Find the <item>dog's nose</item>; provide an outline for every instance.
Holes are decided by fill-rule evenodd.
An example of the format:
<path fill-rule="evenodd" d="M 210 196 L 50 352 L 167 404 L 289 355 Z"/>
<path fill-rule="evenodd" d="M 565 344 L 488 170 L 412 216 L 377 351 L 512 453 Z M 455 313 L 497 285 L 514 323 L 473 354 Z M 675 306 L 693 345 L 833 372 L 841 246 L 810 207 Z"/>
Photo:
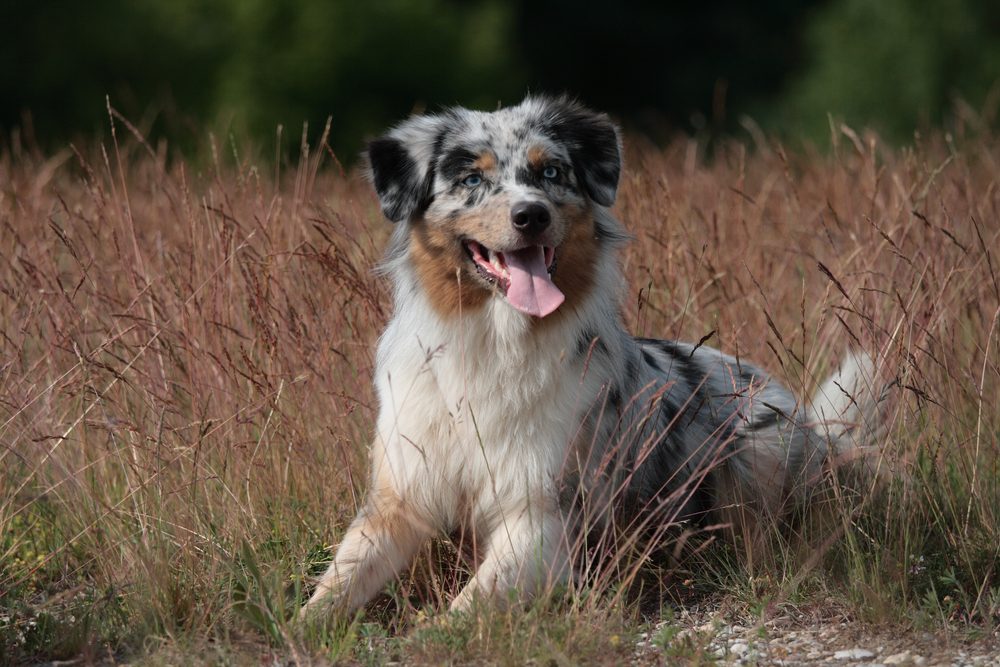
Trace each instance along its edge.
<path fill-rule="evenodd" d="M 514 227 L 522 233 L 530 235 L 537 234 L 545 230 L 549 225 L 551 220 L 549 211 L 544 205 L 536 202 L 521 202 L 513 206 L 511 210 L 511 220 Z"/>

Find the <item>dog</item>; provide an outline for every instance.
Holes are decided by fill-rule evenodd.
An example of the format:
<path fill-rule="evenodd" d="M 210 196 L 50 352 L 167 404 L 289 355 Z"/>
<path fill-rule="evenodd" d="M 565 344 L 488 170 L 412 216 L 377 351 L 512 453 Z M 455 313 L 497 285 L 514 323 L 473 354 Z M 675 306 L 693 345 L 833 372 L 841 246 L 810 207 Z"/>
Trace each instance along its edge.
<path fill-rule="evenodd" d="M 486 113 L 462 108 L 411 117 L 368 145 L 367 162 L 382 211 L 396 225 L 382 271 L 391 278 L 395 310 L 378 344 L 374 382 L 380 406 L 370 457 L 370 482 L 365 503 L 349 528 L 302 614 L 325 608 L 350 613 L 365 604 L 408 562 L 426 539 L 462 528 L 473 534 L 475 571 L 450 605 L 465 610 L 477 600 L 524 600 L 570 580 L 581 533 L 636 514 L 649 526 L 721 517 L 742 524 L 761 514 L 776 514 L 822 476 L 828 456 L 863 444 L 858 425 L 871 420 L 875 395 L 866 389 L 873 372 L 870 358 L 855 353 L 824 383 L 808 407 L 757 367 L 703 345 L 632 337 L 624 329 L 620 309 L 624 281 L 616 254 L 629 237 L 611 213 L 622 167 L 620 131 L 610 119 L 567 97 L 530 96 L 518 105 Z"/>

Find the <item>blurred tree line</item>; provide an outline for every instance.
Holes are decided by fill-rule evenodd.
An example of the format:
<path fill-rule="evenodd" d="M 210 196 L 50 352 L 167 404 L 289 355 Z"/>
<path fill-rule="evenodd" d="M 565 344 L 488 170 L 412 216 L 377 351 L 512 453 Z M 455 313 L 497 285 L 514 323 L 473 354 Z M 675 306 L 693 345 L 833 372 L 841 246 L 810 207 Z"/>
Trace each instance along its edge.
<path fill-rule="evenodd" d="M 206 128 L 224 129 L 271 147 L 279 123 L 287 145 L 297 144 L 305 120 L 314 139 L 328 116 L 332 118 L 330 144 L 349 160 L 365 138 L 411 112 L 454 104 L 487 108 L 518 101 L 526 91 L 571 92 L 592 105 L 612 112 L 628 125 L 656 137 L 680 130 L 715 133 L 735 130 L 746 114 L 767 130 L 824 141 L 830 112 L 854 125 L 870 125 L 893 139 L 905 139 L 918 127 L 946 122 L 959 97 L 993 124 L 1000 91 L 1000 4 L 997 0 L 778 0 L 694 2 L 565 0 L 368 0 L 3 0 L 0 11 L 0 142 L 16 130 L 49 149 L 77 136 L 107 133 L 106 100 L 154 137 L 165 136 L 175 143 L 201 139 Z"/>

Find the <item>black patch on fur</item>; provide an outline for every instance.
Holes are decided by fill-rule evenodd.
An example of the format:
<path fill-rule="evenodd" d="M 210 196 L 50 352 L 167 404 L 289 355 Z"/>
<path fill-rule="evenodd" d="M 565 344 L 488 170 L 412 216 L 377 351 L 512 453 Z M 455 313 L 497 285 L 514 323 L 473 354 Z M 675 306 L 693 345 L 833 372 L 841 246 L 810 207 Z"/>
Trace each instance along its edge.
<path fill-rule="evenodd" d="M 422 194 L 417 174 L 417 166 L 406 150 L 401 141 L 390 137 L 384 137 L 370 141 L 367 151 L 368 160 L 372 170 L 374 186 L 379 197 L 384 214 L 389 220 L 396 222 L 408 216 L 415 207 L 415 202 Z"/>
<path fill-rule="evenodd" d="M 543 129 L 553 138 L 566 146 L 569 151 L 576 177 L 592 201 L 604 206 L 611 206 L 614 202 L 621 170 L 621 160 L 617 130 L 607 116 L 592 111 L 575 102 L 564 98 L 550 102 L 547 119 L 549 125 Z"/>
<path fill-rule="evenodd" d="M 523 166 L 518 168 L 515 172 L 515 182 L 525 185 L 541 189 L 554 185 L 563 187 L 573 191 L 577 190 L 569 180 L 562 167 L 555 165 L 550 165 L 555 166 L 559 169 L 559 175 L 554 179 L 547 179 L 542 174 L 543 169 L 536 169 L 529 166 Z"/>
<path fill-rule="evenodd" d="M 763 402 L 764 407 L 767 408 L 768 412 L 758 415 L 750 425 L 750 430 L 758 430 L 770 427 L 784 421 L 790 421 L 792 418 L 776 406 Z"/>
<path fill-rule="evenodd" d="M 598 220 L 594 219 L 594 233 L 596 238 L 600 241 L 608 241 L 620 238 L 619 234 L 613 232 Z"/>
<path fill-rule="evenodd" d="M 703 393 L 706 386 L 708 373 L 689 357 L 681 355 L 682 356 L 674 356 L 673 366 L 672 370 L 677 372 L 689 386 L 692 392 L 699 394 Z"/>
<path fill-rule="evenodd" d="M 655 345 L 664 351 L 665 354 L 675 358 L 688 355 L 682 351 L 681 351 L 676 342 L 668 340 L 644 338 L 637 338 L 637 340 L 643 343 Z"/>
<path fill-rule="evenodd" d="M 692 460 L 684 461 L 678 455 L 684 450 L 672 435 L 668 435 L 655 446 L 643 466 L 649 466 L 659 474 L 650 475 L 650 482 L 646 488 L 639 489 L 635 501 L 641 516 L 649 516 L 649 512 L 661 513 L 663 519 L 686 521 L 699 525 L 705 525 L 714 507 L 714 485 L 710 482 L 711 478 L 701 466 L 708 465 L 707 461 Z M 658 531 L 655 521 L 646 520 L 652 534 Z"/>
<path fill-rule="evenodd" d="M 543 186 L 543 180 L 539 174 L 529 167 L 519 167 L 515 173 L 515 182 L 521 184 L 539 188 Z"/>
<path fill-rule="evenodd" d="M 586 357 L 590 352 L 592 344 L 594 353 L 608 354 L 608 348 L 604 341 L 599 337 L 597 333 L 592 330 L 586 330 L 578 336 L 576 344 L 576 354 L 580 357 Z"/>
<path fill-rule="evenodd" d="M 481 185 L 468 191 L 464 204 L 464 208 L 468 209 L 472 208 L 481 202 L 487 189 L 485 185 Z"/>
<path fill-rule="evenodd" d="M 609 400 L 611 404 L 615 409 L 620 410 L 622 406 L 623 397 L 620 389 L 617 385 L 613 385 L 609 391 Z"/>
<path fill-rule="evenodd" d="M 683 407 L 674 401 L 669 391 L 662 397 L 660 404 L 660 416 L 662 428 L 665 430 L 672 425 L 677 425 L 677 419 L 684 411 Z"/>
<path fill-rule="evenodd" d="M 708 373 L 673 341 L 637 337 L 635 340 L 642 345 L 649 345 L 658 347 L 672 360 L 665 371 L 658 365 L 653 366 L 659 370 L 668 374 L 676 373 L 689 387 L 692 392 L 700 393 L 704 387 Z"/>
<path fill-rule="evenodd" d="M 436 134 L 432 149 L 432 155 L 429 164 L 427 175 L 428 186 L 429 188 L 437 171 L 444 142 L 448 132 L 446 129 L 442 129 Z"/>
<path fill-rule="evenodd" d="M 684 411 L 683 416 L 687 418 L 686 425 L 691 426 L 697 421 L 702 410 L 707 410 L 709 413 L 707 419 L 713 421 L 713 428 L 718 426 L 719 417 L 717 413 L 716 406 L 705 392 L 698 391 L 691 394 L 687 407 Z M 730 426 L 726 430 L 733 430 Z"/>
<path fill-rule="evenodd" d="M 626 358 L 626 378 L 628 379 L 631 386 L 635 386 L 638 381 L 638 367 L 636 361 L 631 354 Z"/>
<path fill-rule="evenodd" d="M 642 349 L 642 354 L 644 361 L 658 372 L 662 374 L 663 370 L 661 366 L 655 357 L 647 349 Z"/>
<path fill-rule="evenodd" d="M 452 182 L 456 181 L 460 177 L 467 173 L 471 166 L 480 156 L 465 148 L 456 148 L 449 151 L 443 155 L 440 161 L 439 173 L 445 181 Z"/>
<path fill-rule="evenodd" d="M 685 406 L 680 412 L 687 418 L 687 425 L 694 423 L 702 409 L 713 406 L 707 389 L 709 372 L 673 341 L 644 338 L 635 338 L 641 344 L 654 345 L 664 352 L 671 360 L 666 370 L 660 370 L 669 378 L 675 376 L 684 382 L 685 387 L 678 385 L 672 389 L 676 396 L 683 399 L 680 403 Z"/>
<path fill-rule="evenodd" d="M 708 524 L 708 520 L 714 507 L 716 506 L 714 488 L 711 475 L 707 475 L 703 481 L 697 485 L 678 517 L 681 520 L 688 520 L 699 526 L 704 526 Z"/>
<path fill-rule="evenodd" d="M 367 160 L 370 167 L 374 186 L 384 214 L 390 221 L 397 222 L 420 214 L 433 202 L 432 185 L 439 155 L 447 130 L 441 130 L 435 137 L 431 158 L 426 175 L 421 181 L 419 177 L 418 166 L 402 141 L 391 136 L 385 136 L 369 142 L 366 153 Z"/>
<path fill-rule="evenodd" d="M 755 431 L 771 427 L 779 423 L 779 422 L 786 417 L 778 411 L 769 410 L 768 412 L 757 416 L 750 425 L 750 429 Z"/>

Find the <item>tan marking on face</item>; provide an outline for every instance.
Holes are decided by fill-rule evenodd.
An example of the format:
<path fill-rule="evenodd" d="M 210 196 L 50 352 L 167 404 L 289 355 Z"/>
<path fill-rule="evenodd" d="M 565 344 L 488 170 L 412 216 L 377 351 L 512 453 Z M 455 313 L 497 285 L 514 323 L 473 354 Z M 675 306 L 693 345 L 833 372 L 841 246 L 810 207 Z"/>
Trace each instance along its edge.
<path fill-rule="evenodd" d="M 469 273 L 469 264 L 457 235 L 453 231 L 422 221 L 411 226 L 410 257 L 416 269 L 425 294 L 438 314 L 447 318 L 458 316 L 460 312 L 472 310 L 482 306 L 489 295 L 489 290 L 474 276 Z"/>
<path fill-rule="evenodd" d="M 527 153 L 527 158 L 532 167 L 539 170 L 549 159 L 549 155 L 543 147 L 539 146 L 532 146 Z"/>
<path fill-rule="evenodd" d="M 487 172 L 492 170 L 496 167 L 497 161 L 495 156 L 492 151 L 484 151 L 472 165 L 473 169 L 483 172 Z"/>
<path fill-rule="evenodd" d="M 600 245 L 595 233 L 595 223 L 588 209 L 567 205 L 562 211 L 566 227 L 566 234 L 563 242 L 556 250 L 556 270 L 552 277 L 554 283 L 565 295 L 565 302 L 552 314 L 538 321 L 541 326 L 557 321 L 562 316 L 570 312 L 585 300 L 593 287 L 597 262 L 600 251 Z"/>

